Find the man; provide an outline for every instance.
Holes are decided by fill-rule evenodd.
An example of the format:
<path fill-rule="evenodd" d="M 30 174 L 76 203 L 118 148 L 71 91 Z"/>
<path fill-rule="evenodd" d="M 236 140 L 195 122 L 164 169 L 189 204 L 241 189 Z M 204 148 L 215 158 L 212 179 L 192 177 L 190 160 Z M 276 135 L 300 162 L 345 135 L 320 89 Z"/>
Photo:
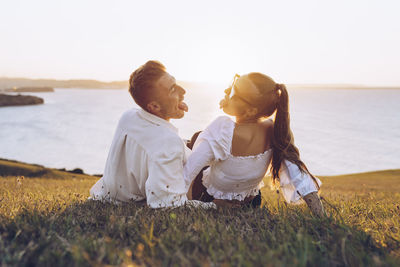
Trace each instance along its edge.
<path fill-rule="evenodd" d="M 187 190 L 183 176 L 183 166 L 190 151 L 185 145 L 184 141 L 177 135 L 177 130 L 168 120 L 173 119 L 181 119 L 188 110 L 187 105 L 183 102 L 185 91 L 182 87 L 176 84 L 175 78 L 168 73 L 163 65 L 156 61 L 149 61 L 131 74 L 129 82 L 129 91 L 135 101 L 142 109 L 132 109 L 124 113 L 118 124 L 105 167 L 104 175 L 90 190 L 91 198 L 116 202 L 140 201 L 146 200 L 148 205 L 153 208 L 180 206 L 188 202 L 186 194 Z M 195 201 L 196 205 L 205 205 Z"/>

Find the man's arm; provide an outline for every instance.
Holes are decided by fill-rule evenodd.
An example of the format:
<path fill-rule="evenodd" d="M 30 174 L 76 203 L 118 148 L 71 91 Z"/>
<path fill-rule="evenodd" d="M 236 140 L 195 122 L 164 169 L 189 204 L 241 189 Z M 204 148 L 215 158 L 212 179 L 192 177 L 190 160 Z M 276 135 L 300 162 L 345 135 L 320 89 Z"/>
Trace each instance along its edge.
<path fill-rule="evenodd" d="M 188 200 L 186 195 L 187 190 L 183 176 L 183 160 L 184 150 L 179 149 L 184 147 L 180 140 L 179 143 L 172 144 L 173 142 L 169 143 L 170 150 L 160 148 L 161 153 L 157 153 L 148 163 L 149 176 L 146 182 L 146 197 L 147 203 L 151 208 L 174 207 L 185 205 L 194 208 L 203 208 L 207 209 L 216 207 L 214 203 L 206 203 L 194 200 Z"/>
<path fill-rule="evenodd" d="M 177 206 L 181 206 L 187 201 L 186 192 L 186 188 L 183 176 L 183 163 L 184 151 L 182 142 L 175 142 L 172 140 L 167 144 L 161 148 L 157 154 L 152 156 L 148 163 L 149 174 L 146 183 L 146 197 L 148 205 L 153 208 L 157 208 Z"/>

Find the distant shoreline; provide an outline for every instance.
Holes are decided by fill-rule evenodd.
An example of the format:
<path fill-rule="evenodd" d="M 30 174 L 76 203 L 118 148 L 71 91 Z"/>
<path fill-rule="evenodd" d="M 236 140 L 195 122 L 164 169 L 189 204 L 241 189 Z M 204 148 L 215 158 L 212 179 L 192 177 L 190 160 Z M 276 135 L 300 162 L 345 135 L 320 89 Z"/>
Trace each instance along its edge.
<path fill-rule="evenodd" d="M 12 88 L 4 89 L 1 91 L 8 93 L 25 93 L 30 92 L 28 93 L 43 92 L 54 92 L 54 88 L 50 87 L 14 87 Z"/>
<path fill-rule="evenodd" d="M 38 79 L 18 78 L 0 77 L 0 92 L 10 88 L 27 87 L 48 87 L 64 89 L 128 89 L 129 85 L 128 80 L 122 81 L 105 82 L 96 80 L 84 79 L 59 80 L 53 79 Z M 312 89 L 323 90 L 327 89 L 352 90 L 400 90 L 400 86 L 371 86 L 355 84 L 286 84 L 289 89 Z M 189 88 L 192 86 L 200 87 L 199 86 L 209 87 L 213 85 L 218 85 L 221 83 L 192 82 L 188 81 L 178 81 L 178 83 L 185 87 Z"/>
<path fill-rule="evenodd" d="M 94 80 L 66 80 L 44 79 L 39 79 L 17 78 L 12 78 L 0 77 L 0 90 L 4 90 L 9 88 L 28 87 L 41 87 L 64 88 L 70 88 L 93 89 L 127 89 L 129 86 L 127 81 L 121 81 L 105 82 Z"/>

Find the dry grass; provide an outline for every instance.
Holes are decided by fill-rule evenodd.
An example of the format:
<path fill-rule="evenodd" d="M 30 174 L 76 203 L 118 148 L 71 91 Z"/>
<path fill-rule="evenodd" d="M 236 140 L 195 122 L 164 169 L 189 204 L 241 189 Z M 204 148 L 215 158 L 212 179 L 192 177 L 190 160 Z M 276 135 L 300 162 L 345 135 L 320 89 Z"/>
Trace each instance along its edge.
<path fill-rule="evenodd" d="M 276 192 L 265 188 L 263 194 L 265 202 L 263 208 L 238 210 L 224 209 L 207 211 L 184 208 L 154 210 L 134 203 L 117 206 L 87 200 L 89 187 L 99 178 L 56 171 L 47 169 L 45 177 L 33 178 L 23 178 L 14 176 L 0 177 L 0 265 L 43 266 L 120 265 L 124 266 L 147 265 L 185 265 L 204 266 L 217 265 L 322 266 L 358 266 L 362 265 L 395 266 L 400 264 L 400 170 L 321 178 L 324 184 L 322 194 L 329 217 L 321 219 L 313 218 L 305 206 L 287 206 Z"/>

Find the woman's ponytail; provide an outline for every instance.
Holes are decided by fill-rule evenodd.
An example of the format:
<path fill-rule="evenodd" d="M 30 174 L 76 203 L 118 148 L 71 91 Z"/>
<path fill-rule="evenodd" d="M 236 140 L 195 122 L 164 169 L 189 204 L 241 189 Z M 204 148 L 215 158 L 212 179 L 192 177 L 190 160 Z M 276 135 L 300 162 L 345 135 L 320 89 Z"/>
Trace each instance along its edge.
<path fill-rule="evenodd" d="M 301 172 L 309 174 L 312 177 L 319 188 L 318 184 L 315 178 L 308 170 L 305 164 L 300 159 L 298 148 L 294 144 L 294 140 L 292 132 L 290 128 L 289 103 L 289 99 L 288 92 L 285 85 L 275 83 L 269 76 L 259 73 L 253 72 L 248 75 L 250 79 L 257 87 L 262 95 L 265 96 L 265 102 L 260 115 L 267 117 L 271 116 L 276 111 L 272 141 L 273 154 L 272 157 L 271 171 L 273 182 L 279 181 L 279 176 L 281 165 L 285 160 L 287 160 L 298 166 Z"/>
<path fill-rule="evenodd" d="M 308 173 L 315 181 L 315 178 L 308 170 L 304 163 L 300 159 L 299 152 L 298 148 L 294 144 L 294 140 L 292 132 L 290 128 L 289 101 L 288 93 L 285 84 L 276 84 L 275 90 L 278 97 L 274 127 L 272 146 L 273 148 L 272 164 L 271 169 L 273 181 L 279 180 L 279 173 L 281 166 L 285 159 L 297 165 L 301 172 Z"/>

